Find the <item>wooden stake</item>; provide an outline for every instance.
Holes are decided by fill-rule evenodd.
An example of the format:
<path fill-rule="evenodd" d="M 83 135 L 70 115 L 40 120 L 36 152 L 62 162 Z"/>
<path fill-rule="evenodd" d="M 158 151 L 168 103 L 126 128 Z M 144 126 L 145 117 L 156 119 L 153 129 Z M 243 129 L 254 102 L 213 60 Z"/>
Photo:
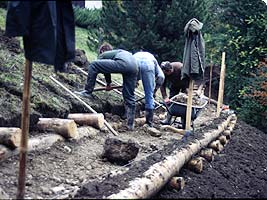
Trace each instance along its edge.
<path fill-rule="evenodd" d="M 221 116 L 220 115 L 220 111 L 222 103 L 223 105 L 223 100 L 224 86 L 225 70 L 225 52 L 223 52 L 222 55 L 221 69 L 220 76 L 219 93 L 218 97 L 217 112 L 217 117 Z"/>
<path fill-rule="evenodd" d="M 24 86 L 23 95 L 22 116 L 21 125 L 22 135 L 20 147 L 20 156 L 19 169 L 18 186 L 17 195 L 17 199 L 24 199 L 25 189 L 26 166 L 26 165 L 28 146 L 28 139 L 29 125 L 29 121 L 30 115 L 29 117 L 30 109 L 30 86 L 32 74 L 32 62 L 26 59 L 25 68 Z"/>
<path fill-rule="evenodd" d="M 54 78 L 51 75 L 50 78 L 51 79 L 60 86 L 64 89 L 75 98 L 80 102 L 93 113 L 97 113 L 92 107 L 87 104 L 76 95 L 68 89 L 58 81 Z M 104 122 L 104 123 L 109 130 L 115 135 L 117 136 L 118 134 L 105 119 Z"/>
<path fill-rule="evenodd" d="M 212 58 L 211 60 L 210 72 L 210 76 L 209 79 L 210 77 L 209 82 L 209 97 L 208 95 L 209 99 L 209 102 L 208 100 L 210 106 L 211 93 L 211 89 L 212 85 L 211 87 L 212 81 L 212 75 L 213 67 Z"/>
<path fill-rule="evenodd" d="M 189 86 L 188 97 L 187 104 L 186 119 L 186 125 L 185 129 L 188 130 L 192 129 L 191 128 L 191 121 L 192 105 L 192 97 L 193 91 L 194 79 L 193 81 L 190 77 Z"/>

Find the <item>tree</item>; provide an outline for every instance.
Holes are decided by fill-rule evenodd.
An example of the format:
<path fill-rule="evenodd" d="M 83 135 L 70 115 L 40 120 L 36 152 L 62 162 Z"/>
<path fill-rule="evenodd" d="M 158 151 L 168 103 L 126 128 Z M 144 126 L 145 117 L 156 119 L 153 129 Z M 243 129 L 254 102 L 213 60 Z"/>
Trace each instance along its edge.
<path fill-rule="evenodd" d="M 215 30 L 217 34 L 224 37 L 219 37 L 223 46 L 219 49 L 227 51 L 227 65 L 225 89 L 226 94 L 225 99 L 231 106 L 233 109 L 237 110 L 242 119 L 260 128 L 264 127 L 263 122 L 267 117 L 259 114 L 265 110 L 265 116 L 266 114 L 267 106 L 260 102 L 256 91 L 260 91 L 265 88 L 260 88 L 264 82 L 262 82 L 266 74 L 258 68 L 261 56 L 267 56 L 267 26 L 266 28 L 267 20 L 267 5 L 261 0 L 217 0 L 215 2 L 218 9 L 218 18 L 220 21 L 219 26 L 223 33 L 219 33 L 218 29 Z"/>
<path fill-rule="evenodd" d="M 131 51 L 137 51 L 141 49 L 149 51 L 157 57 L 159 61 L 168 60 L 173 61 L 182 60 L 185 37 L 184 36 L 184 26 L 190 19 L 194 17 L 205 23 L 206 15 L 205 9 L 207 9 L 205 1 L 195 0 L 148 0 L 140 2 L 139 0 L 125 1 L 121 1 L 103 1 L 102 13 L 101 14 L 105 40 L 120 48 L 124 48 Z"/>

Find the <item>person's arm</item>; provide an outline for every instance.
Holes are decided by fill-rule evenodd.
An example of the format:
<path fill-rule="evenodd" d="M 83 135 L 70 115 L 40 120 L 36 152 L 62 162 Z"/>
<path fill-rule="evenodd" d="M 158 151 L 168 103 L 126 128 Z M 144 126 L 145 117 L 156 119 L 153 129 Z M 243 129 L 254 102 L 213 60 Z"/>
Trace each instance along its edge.
<path fill-rule="evenodd" d="M 157 62 L 153 62 L 155 63 L 155 79 L 156 85 L 154 91 L 154 97 L 157 91 L 164 82 L 165 78 L 165 76 L 162 70 L 158 64 Z"/>

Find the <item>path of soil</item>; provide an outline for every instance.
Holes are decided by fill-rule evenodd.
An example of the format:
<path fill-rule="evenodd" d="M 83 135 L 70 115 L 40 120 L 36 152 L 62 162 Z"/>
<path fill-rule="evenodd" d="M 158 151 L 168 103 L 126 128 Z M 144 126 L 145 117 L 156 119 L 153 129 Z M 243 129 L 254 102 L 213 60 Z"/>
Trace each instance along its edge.
<path fill-rule="evenodd" d="M 203 172 L 200 175 L 183 168 L 178 175 L 185 178 L 186 183 L 184 189 L 179 192 L 165 188 L 160 191 L 155 198 L 167 199 L 188 198 L 263 198 L 267 199 L 267 156 L 266 152 L 267 144 L 267 135 L 257 129 L 250 126 L 243 122 L 238 120 L 231 139 L 222 152 L 216 156 L 214 161 L 205 164 Z"/>
<path fill-rule="evenodd" d="M 186 182 L 185 188 L 180 191 L 171 190 L 166 187 L 153 198 L 228 198 L 232 197 L 237 198 L 266 198 L 267 163 L 266 148 L 267 135 L 254 128 L 238 120 L 231 139 L 222 152 L 216 156 L 214 161 L 205 164 L 203 174 L 196 174 L 184 168 L 181 169 L 179 175 L 184 177 Z M 107 137 L 113 137 L 110 133 L 103 131 L 99 131 L 77 141 L 72 141 L 60 142 L 48 148 L 41 151 L 31 152 L 28 156 L 28 160 L 26 190 L 26 198 L 36 198 L 41 199 L 54 198 L 83 198 L 78 196 L 74 197 L 75 192 L 77 191 L 89 181 L 98 181 L 107 176 L 111 176 L 115 173 L 122 173 L 128 170 L 131 165 L 123 166 L 112 164 L 101 158 L 104 142 Z M 144 168 L 147 163 L 139 161 L 161 149 L 165 145 L 170 144 L 175 141 L 179 142 L 180 140 L 177 134 L 171 133 L 164 133 L 160 138 L 148 135 L 141 126 L 136 131 L 130 132 L 120 132 L 119 138 L 124 140 L 133 139 L 140 144 L 141 148 L 140 152 L 135 160 L 134 165 L 142 165 Z M 11 198 L 15 197 L 17 186 L 18 162 L 18 157 L 16 156 L 0 163 L 0 186 Z M 199 116 L 195 122 L 196 129 L 214 124 L 215 107 L 208 107 L 203 109 Z M 154 162 L 160 158 L 160 154 L 155 154 Z M 114 188 L 110 188 L 110 193 L 117 190 L 114 184 Z M 90 198 L 101 198 L 100 193 Z M 112 118 L 118 120 L 117 116 Z"/>

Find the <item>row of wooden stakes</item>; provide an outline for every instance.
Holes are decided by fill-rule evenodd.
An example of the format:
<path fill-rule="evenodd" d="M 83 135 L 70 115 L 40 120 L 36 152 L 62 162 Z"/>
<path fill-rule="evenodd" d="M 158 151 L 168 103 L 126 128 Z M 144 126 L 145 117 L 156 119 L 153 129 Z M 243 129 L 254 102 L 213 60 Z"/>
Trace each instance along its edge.
<path fill-rule="evenodd" d="M 203 169 L 203 162 L 208 161 L 206 162 L 211 162 L 214 160 L 214 156 L 221 152 L 230 139 L 237 120 L 236 116 L 227 125 L 227 123 L 222 125 L 226 127 L 221 128 L 225 129 L 220 135 L 220 136 L 211 142 L 209 144 L 207 148 L 201 150 L 196 157 L 193 158 L 189 161 L 188 162 L 185 167 L 190 170 L 196 173 L 202 173 Z M 183 189 L 185 185 L 185 181 L 183 177 L 177 176 L 173 176 L 167 184 L 170 189 L 174 189 L 178 191 Z"/>

